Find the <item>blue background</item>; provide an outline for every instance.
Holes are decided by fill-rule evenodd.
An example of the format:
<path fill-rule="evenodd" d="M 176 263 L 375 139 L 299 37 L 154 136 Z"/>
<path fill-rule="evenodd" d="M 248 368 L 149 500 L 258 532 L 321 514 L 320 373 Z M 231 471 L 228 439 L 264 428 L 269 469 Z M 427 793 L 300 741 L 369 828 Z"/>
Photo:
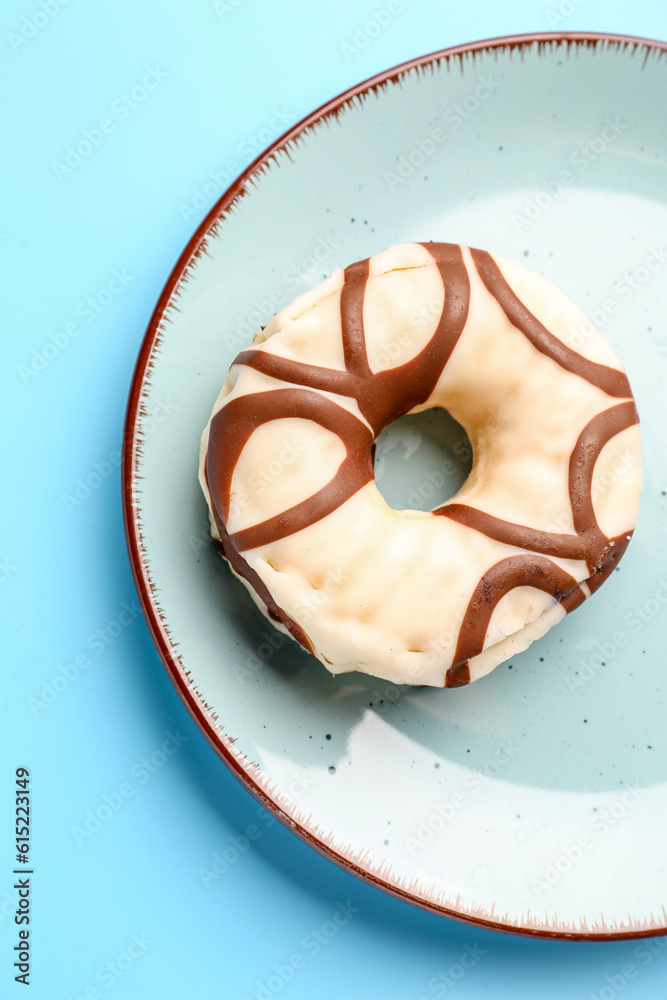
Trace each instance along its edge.
<path fill-rule="evenodd" d="M 276 134 L 332 96 L 378 71 L 428 51 L 485 37 L 531 31 L 596 30 L 667 38 L 667 13 L 659 0 L 637 4 L 607 0 L 477 0 L 467 3 L 402 0 L 379 35 L 355 47 L 355 34 L 386 2 L 237 0 L 187 3 L 11 0 L 0 14 L 4 118 L 0 226 L 2 298 L 2 439 L 6 459 L 0 556 L 0 624 L 3 640 L 0 800 L 0 998 L 26 995 L 14 981 L 13 786 L 15 766 L 30 767 L 33 799 L 32 999 L 209 997 L 226 998 L 381 996 L 389 998 L 480 997 L 664 997 L 667 993 L 667 959 L 660 947 L 633 942 L 576 944 L 511 937 L 448 921 L 390 898 L 333 866 L 268 817 L 222 765 L 188 716 L 159 662 L 137 608 L 122 527 L 118 462 L 128 388 L 143 333 L 164 281 L 196 225 L 226 186 Z M 349 900 L 353 915 L 326 944 L 315 947 L 313 936 Z M 88 129 L 91 154 L 66 162 L 67 148 L 83 139 Z M 454 978 L 467 945 L 478 958 L 457 982 Z M 212 869 L 215 852 L 231 860 L 226 871 Z M 629 962 L 637 972 L 625 985 L 622 967 Z M 286 966 L 294 955 L 302 957 L 291 977 Z"/>

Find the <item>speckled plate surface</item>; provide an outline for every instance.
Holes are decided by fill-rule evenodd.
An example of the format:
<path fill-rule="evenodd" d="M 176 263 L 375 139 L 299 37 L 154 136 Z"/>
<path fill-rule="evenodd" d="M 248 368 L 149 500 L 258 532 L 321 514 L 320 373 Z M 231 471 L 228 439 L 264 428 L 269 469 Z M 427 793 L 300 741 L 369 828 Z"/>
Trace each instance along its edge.
<path fill-rule="evenodd" d="M 125 513 L 130 557 L 149 626 L 167 670 L 184 701 L 226 764 L 264 805 L 329 858 L 389 892 L 437 912 L 507 930 L 555 936 L 620 937 L 667 931 L 667 742 L 665 722 L 665 610 L 667 603 L 666 457 L 662 403 L 667 355 L 667 144 L 662 97 L 667 85 L 667 52 L 658 42 L 570 34 L 494 40 L 427 56 L 358 86 L 290 130 L 236 182 L 209 214 L 183 253 L 160 299 L 142 347 L 130 395 L 124 454 Z M 197 475 L 198 441 L 231 360 L 274 311 L 333 270 L 396 243 L 414 240 L 461 242 L 514 258 L 546 275 L 592 315 L 627 367 L 642 417 L 645 483 L 638 528 L 622 565 L 597 595 L 530 649 L 476 684 L 453 690 L 400 688 L 356 674 L 335 678 L 266 623 L 211 544 Z M 398 505 L 430 505 L 454 491 L 466 450 L 424 419 L 387 428 L 377 450 L 376 471 L 382 490 Z"/>

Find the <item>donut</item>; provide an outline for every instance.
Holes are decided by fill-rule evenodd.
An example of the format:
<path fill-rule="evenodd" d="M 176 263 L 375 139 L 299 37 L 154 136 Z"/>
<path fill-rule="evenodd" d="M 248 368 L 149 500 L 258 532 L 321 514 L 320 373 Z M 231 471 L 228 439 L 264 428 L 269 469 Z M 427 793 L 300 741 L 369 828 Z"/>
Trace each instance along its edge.
<path fill-rule="evenodd" d="M 261 611 L 336 674 L 359 671 L 400 684 L 458 687 L 483 676 L 541 636 L 600 587 L 623 556 L 635 526 L 642 478 L 638 417 L 629 381 L 612 348 L 578 307 L 550 281 L 519 264 L 487 252 L 451 243 L 403 243 L 340 270 L 281 310 L 233 362 L 201 439 L 199 477 L 209 509 L 212 534 L 232 571 L 243 582 Z M 474 454 L 471 472 L 457 495 L 430 511 L 391 509 L 374 482 L 374 442 L 382 430 L 400 416 L 439 406 L 466 430 Z"/>

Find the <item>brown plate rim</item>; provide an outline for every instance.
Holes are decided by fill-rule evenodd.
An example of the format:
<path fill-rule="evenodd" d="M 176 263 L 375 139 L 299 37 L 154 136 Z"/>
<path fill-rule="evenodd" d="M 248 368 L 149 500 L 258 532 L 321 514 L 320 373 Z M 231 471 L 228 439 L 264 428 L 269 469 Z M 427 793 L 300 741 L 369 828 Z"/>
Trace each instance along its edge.
<path fill-rule="evenodd" d="M 550 45 L 574 45 L 646 48 L 645 62 L 652 50 L 667 53 L 667 42 L 640 37 L 600 32 L 545 32 L 502 36 L 449 47 L 404 62 L 371 77 L 346 90 L 308 114 L 279 137 L 242 172 L 212 207 L 199 225 L 174 266 L 155 307 L 140 348 L 130 388 L 124 429 L 121 474 L 124 527 L 132 572 L 146 623 L 167 674 L 197 725 L 226 766 L 261 805 L 309 845 L 340 867 L 389 894 L 425 910 L 480 927 L 533 937 L 584 941 L 632 939 L 666 934 L 667 926 L 641 925 L 629 929 L 585 932 L 574 929 L 522 926 L 471 914 L 419 897 L 363 868 L 319 839 L 316 835 L 293 818 L 259 786 L 240 762 L 221 741 L 212 715 L 195 692 L 174 651 L 166 622 L 152 597 L 147 565 L 142 554 L 140 527 L 135 515 L 133 496 L 140 442 L 137 431 L 142 391 L 147 377 L 162 318 L 176 288 L 187 271 L 204 250 L 206 237 L 239 197 L 244 196 L 246 183 L 302 133 L 319 122 L 336 115 L 356 98 L 383 87 L 409 71 L 438 62 L 489 51 L 523 49 L 537 44 L 540 52 Z"/>

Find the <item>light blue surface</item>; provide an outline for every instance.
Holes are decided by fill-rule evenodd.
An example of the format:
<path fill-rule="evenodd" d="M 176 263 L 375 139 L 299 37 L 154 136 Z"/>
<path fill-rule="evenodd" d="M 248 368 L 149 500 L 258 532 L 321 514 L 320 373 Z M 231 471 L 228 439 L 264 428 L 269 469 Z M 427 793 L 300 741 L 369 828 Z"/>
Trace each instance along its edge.
<path fill-rule="evenodd" d="M 0 253 L 3 257 L 3 446 L 11 473 L 4 481 L 0 589 L 4 655 L 0 796 L 0 998 L 24 995 L 13 981 L 13 771 L 20 764 L 31 768 L 33 797 L 32 990 L 34 1000 L 78 998 L 211 997 L 440 997 L 661 997 L 667 990 L 667 964 L 660 942 L 579 944 L 516 939 L 443 920 L 385 896 L 338 869 L 263 815 L 198 733 L 163 672 L 136 607 L 121 525 L 118 456 L 128 387 L 143 331 L 169 271 L 196 224 L 217 195 L 271 138 L 328 98 L 377 71 L 427 51 L 481 37 L 537 30 L 602 30 L 665 38 L 667 17 L 657 1 L 634 6 L 607 2 L 558 3 L 446 4 L 423 0 L 393 4 L 390 22 L 364 45 L 361 30 L 386 3 L 360 6 L 347 0 L 314 8 L 303 23 L 300 4 L 267 2 L 67 4 L 7 4 L 0 31 L 5 119 Z M 357 908 L 326 945 L 311 935 L 330 923 L 340 903 Z M 95 147 L 67 172 L 58 166 L 87 131 Z M 230 868 L 204 885 L 201 872 L 226 850 Z M 459 959 L 468 945 L 479 958 L 458 982 Z M 81 833 L 89 810 L 107 818 L 89 837 Z"/>

